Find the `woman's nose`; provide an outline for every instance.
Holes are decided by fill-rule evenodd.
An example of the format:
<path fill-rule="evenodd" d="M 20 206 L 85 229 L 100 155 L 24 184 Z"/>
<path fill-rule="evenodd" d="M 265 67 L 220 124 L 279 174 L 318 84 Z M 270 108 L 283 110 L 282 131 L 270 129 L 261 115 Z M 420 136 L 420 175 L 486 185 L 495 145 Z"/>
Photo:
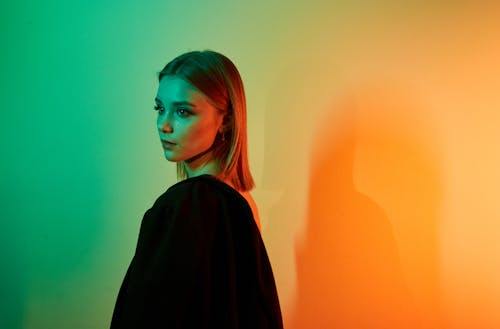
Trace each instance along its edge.
<path fill-rule="evenodd" d="M 169 133 L 173 132 L 173 130 L 171 125 L 166 119 L 162 124 L 160 130 L 164 133 Z"/>
<path fill-rule="evenodd" d="M 158 128 L 161 132 L 165 133 L 169 133 L 173 132 L 173 130 L 172 126 L 167 117 L 167 115 L 166 114 L 163 118 L 159 118 L 158 121 Z"/>

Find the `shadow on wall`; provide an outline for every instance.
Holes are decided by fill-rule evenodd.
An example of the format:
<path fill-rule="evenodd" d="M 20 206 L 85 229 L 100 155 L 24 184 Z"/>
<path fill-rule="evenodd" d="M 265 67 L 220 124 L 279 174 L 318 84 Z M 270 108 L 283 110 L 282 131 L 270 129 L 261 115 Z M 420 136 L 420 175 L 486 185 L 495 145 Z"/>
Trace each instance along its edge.
<path fill-rule="evenodd" d="M 409 110 L 402 107 L 385 108 L 384 102 L 374 97 L 374 103 L 359 103 L 356 96 L 343 97 L 343 103 L 334 106 L 315 134 L 310 162 L 309 190 L 306 217 L 306 227 L 297 245 L 296 256 L 297 287 L 295 303 L 287 322 L 290 328 L 378 329 L 431 328 L 443 328 L 439 315 L 439 303 L 436 220 L 436 192 L 437 183 L 435 173 L 424 159 L 419 147 L 405 136 L 378 131 L 377 122 L 370 119 L 373 111 L 390 116 L 392 110 Z M 359 186 L 369 193 L 370 197 L 360 192 Z M 413 203 L 406 203 L 408 197 L 413 198 Z M 425 216 L 419 219 L 415 214 Z"/>

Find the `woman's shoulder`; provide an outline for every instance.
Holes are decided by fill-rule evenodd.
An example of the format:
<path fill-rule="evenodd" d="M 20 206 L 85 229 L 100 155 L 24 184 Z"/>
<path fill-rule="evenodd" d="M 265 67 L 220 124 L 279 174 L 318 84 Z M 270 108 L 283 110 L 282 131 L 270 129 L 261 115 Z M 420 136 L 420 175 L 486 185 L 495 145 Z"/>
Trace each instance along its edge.
<path fill-rule="evenodd" d="M 163 209 L 168 208 L 172 209 L 179 208 L 190 208 L 192 209 L 197 208 L 202 211 L 208 211 L 214 207 L 223 208 L 227 209 L 226 214 L 231 213 L 234 215 L 252 217 L 260 232 L 261 228 L 259 214 L 255 203 L 249 192 L 243 192 L 241 193 L 228 184 L 209 174 L 205 174 L 182 180 L 173 185 L 162 195 L 157 200 L 154 207 Z"/>
<path fill-rule="evenodd" d="M 175 202 L 176 203 L 183 200 L 189 201 L 190 200 L 205 201 L 211 203 L 215 202 L 220 203 L 227 203 L 238 204 L 249 207 L 247 200 L 237 191 L 227 184 L 211 175 L 206 174 L 188 178 L 176 183 L 167 189 L 167 191 L 160 197 L 158 201 L 162 200 L 169 203 Z"/>
<path fill-rule="evenodd" d="M 195 189 L 205 189 L 215 191 L 213 192 L 219 191 L 231 194 L 238 194 L 238 192 L 228 185 L 220 180 L 211 175 L 207 174 L 191 177 L 178 182 L 168 188 L 167 193 L 181 193 L 194 190 Z"/>

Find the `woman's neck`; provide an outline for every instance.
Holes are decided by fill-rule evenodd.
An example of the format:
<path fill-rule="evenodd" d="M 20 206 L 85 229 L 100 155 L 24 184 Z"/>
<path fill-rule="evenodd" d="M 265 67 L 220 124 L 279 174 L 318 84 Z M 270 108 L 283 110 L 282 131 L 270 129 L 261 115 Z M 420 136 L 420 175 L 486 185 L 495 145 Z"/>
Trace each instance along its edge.
<path fill-rule="evenodd" d="M 183 161 L 183 165 L 187 174 L 187 177 L 193 177 L 205 174 L 216 175 L 220 172 L 220 166 L 217 160 L 214 159 L 211 151 L 210 151 L 185 161 Z"/>

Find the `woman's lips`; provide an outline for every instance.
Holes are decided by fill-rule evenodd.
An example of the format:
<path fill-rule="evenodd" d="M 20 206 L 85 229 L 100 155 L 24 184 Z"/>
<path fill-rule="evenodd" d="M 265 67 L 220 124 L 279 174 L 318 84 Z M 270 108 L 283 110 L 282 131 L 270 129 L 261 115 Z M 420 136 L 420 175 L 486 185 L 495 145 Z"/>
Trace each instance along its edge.
<path fill-rule="evenodd" d="M 162 139 L 161 141 L 164 148 L 170 148 L 176 145 L 175 143 L 165 140 Z"/>

